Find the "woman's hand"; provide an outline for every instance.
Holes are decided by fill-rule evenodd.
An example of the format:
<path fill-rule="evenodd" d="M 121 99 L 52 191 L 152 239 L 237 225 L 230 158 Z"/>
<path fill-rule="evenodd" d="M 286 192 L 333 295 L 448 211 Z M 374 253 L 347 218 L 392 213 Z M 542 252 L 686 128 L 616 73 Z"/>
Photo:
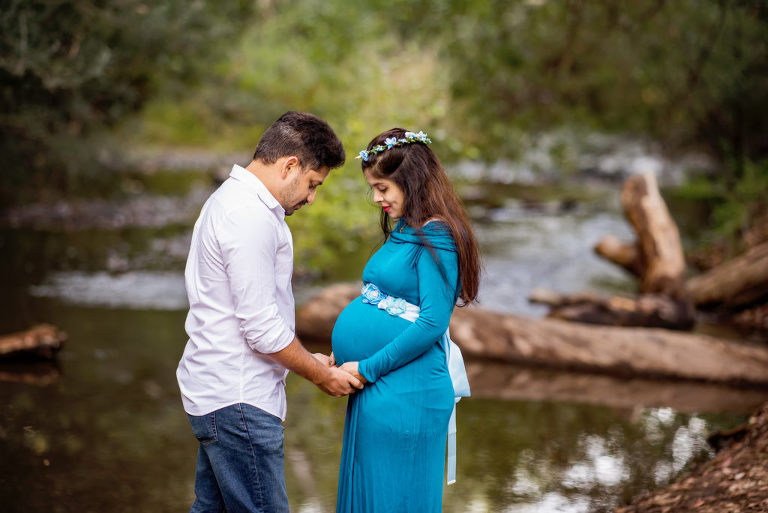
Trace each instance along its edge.
<path fill-rule="evenodd" d="M 331 352 L 329 358 L 329 364 L 330 366 L 334 366 L 336 365 L 336 361 L 333 352 Z"/>
<path fill-rule="evenodd" d="M 346 362 L 339 368 L 347 372 L 359 380 L 365 385 L 368 381 L 359 373 L 358 366 L 359 362 Z"/>
<path fill-rule="evenodd" d="M 313 353 L 312 356 L 317 359 L 320 363 L 327 367 L 332 367 L 335 363 L 335 361 L 333 361 L 333 357 L 332 352 L 330 357 L 321 353 Z"/>

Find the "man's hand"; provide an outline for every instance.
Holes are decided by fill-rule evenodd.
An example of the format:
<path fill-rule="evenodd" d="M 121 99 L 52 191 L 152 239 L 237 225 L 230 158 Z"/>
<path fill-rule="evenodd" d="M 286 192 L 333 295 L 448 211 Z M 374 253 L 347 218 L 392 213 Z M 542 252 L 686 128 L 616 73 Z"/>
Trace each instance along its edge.
<path fill-rule="evenodd" d="M 347 372 L 341 370 L 337 367 L 329 366 L 325 356 L 320 354 L 321 358 L 314 354 L 308 352 L 296 337 L 290 344 L 280 351 L 267 355 L 286 368 L 309 380 L 326 393 L 335 397 L 341 397 L 353 393 L 358 389 L 363 389 L 363 383 L 358 379 Z"/>
<path fill-rule="evenodd" d="M 363 384 L 367 383 L 367 381 L 359 372 L 358 368 L 359 366 L 359 362 L 346 362 L 339 368 L 342 370 L 347 372 L 359 380 Z"/>
<path fill-rule="evenodd" d="M 355 392 L 359 389 L 363 388 L 363 382 L 348 372 L 336 367 L 328 367 L 329 374 L 315 384 L 324 392 L 335 397 L 342 397 Z"/>

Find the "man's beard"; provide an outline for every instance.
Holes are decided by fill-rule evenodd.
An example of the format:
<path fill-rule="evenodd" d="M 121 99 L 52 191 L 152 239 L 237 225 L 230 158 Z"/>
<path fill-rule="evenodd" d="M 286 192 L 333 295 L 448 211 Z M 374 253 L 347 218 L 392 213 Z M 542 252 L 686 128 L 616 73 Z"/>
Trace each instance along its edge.
<path fill-rule="evenodd" d="M 299 187 L 299 183 L 301 176 L 297 175 L 292 182 L 288 184 L 283 192 L 283 198 L 293 198 L 295 194 Z M 284 207 L 286 217 L 291 215 L 302 206 L 308 202 L 304 200 L 299 203 L 294 204 L 292 207 L 288 208 Z"/>
<path fill-rule="evenodd" d="M 302 202 L 298 204 L 293 208 L 285 211 L 285 216 L 290 216 L 303 205 L 307 204 L 307 201 L 302 201 Z"/>

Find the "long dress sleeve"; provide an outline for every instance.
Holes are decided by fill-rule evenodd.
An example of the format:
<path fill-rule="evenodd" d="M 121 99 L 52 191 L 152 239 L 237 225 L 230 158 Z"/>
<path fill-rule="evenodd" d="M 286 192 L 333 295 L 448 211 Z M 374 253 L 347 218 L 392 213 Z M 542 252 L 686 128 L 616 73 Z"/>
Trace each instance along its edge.
<path fill-rule="evenodd" d="M 416 263 L 420 311 L 419 318 L 392 341 L 370 357 L 359 362 L 358 372 L 369 382 L 374 382 L 382 376 L 410 362 L 425 352 L 436 343 L 447 329 L 456 299 L 456 286 L 458 282 L 458 259 L 455 251 L 434 248 L 435 256 L 428 248 L 423 247 Z"/>

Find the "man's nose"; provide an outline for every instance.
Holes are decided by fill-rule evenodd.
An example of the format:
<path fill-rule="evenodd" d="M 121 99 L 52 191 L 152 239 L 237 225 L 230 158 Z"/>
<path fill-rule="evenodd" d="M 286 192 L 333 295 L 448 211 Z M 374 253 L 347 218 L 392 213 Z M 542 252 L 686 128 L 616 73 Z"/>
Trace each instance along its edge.
<path fill-rule="evenodd" d="M 307 197 L 307 204 L 312 205 L 316 196 L 317 191 L 316 190 L 312 190 Z"/>

